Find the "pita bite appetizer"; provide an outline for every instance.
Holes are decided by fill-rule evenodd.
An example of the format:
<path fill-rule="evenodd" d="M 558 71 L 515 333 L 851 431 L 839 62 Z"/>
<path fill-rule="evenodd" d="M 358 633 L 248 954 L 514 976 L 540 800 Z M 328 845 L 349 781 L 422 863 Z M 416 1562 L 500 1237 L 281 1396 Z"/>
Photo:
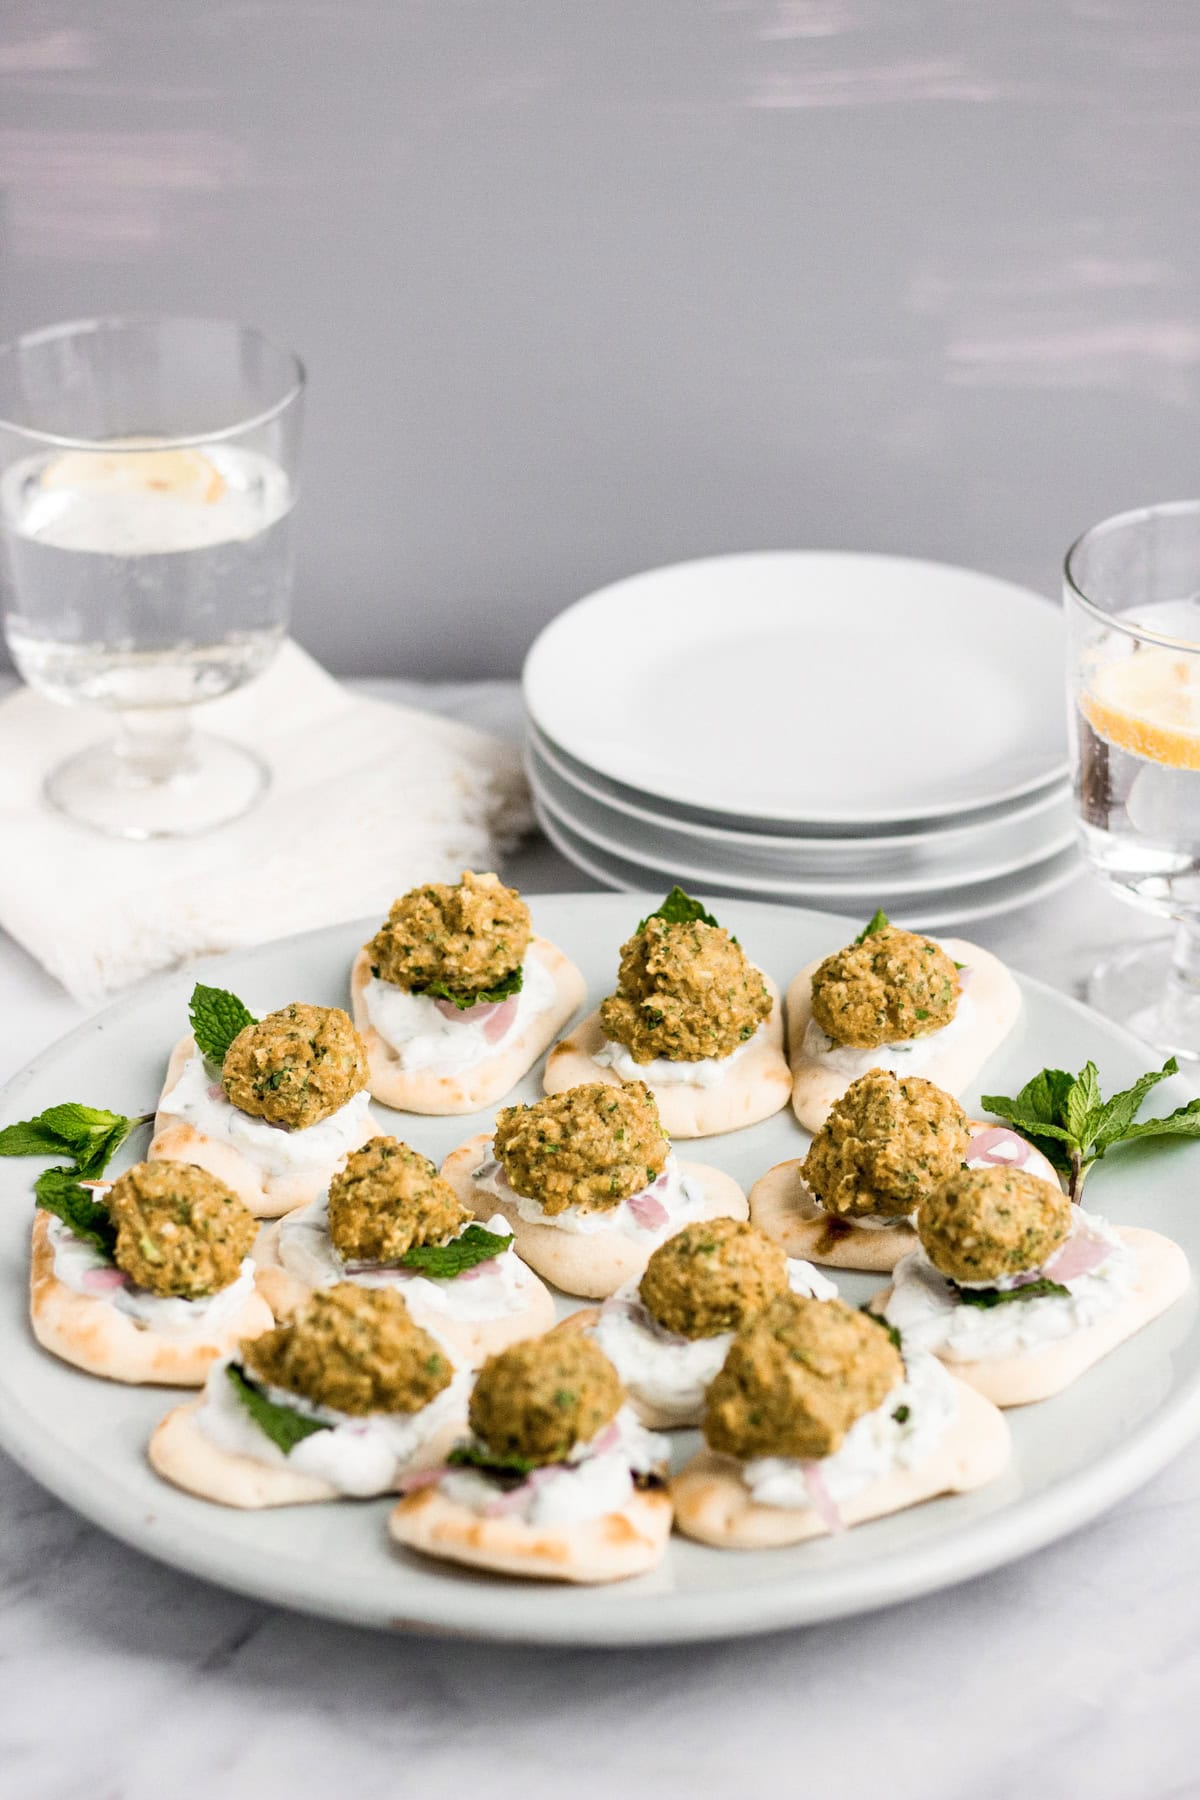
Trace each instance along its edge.
<path fill-rule="evenodd" d="M 547 1094 L 557 1094 L 585 1082 L 643 1081 L 654 1093 L 666 1130 L 681 1138 L 713 1135 L 762 1121 L 786 1105 L 792 1082 L 783 1053 L 783 1023 L 778 993 L 770 979 L 751 963 L 738 942 L 699 904 L 677 887 L 622 946 L 617 990 L 551 1051 L 543 1080 Z"/>
<path fill-rule="evenodd" d="M 195 1162 L 226 1182 L 257 1217 L 271 1218 L 316 1199 L 346 1155 L 378 1133 L 369 1109 L 366 1048 L 343 1010 L 295 1003 L 257 1020 L 233 994 L 197 985 L 189 1008 L 194 1034 L 181 1039 L 172 1050 L 149 1153 L 156 1159 Z"/>
<path fill-rule="evenodd" d="M 1141 1228 L 1116 1228 L 1070 1201 L 1060 1188 L 1023 1168 L 988 1167 L 959 1170 L 917 1210 L 918 1247 L 896 1266 L 892 1286 L 870 1304 L 902 1333 L 905 1343 L 938 1355 L 955 1374 L 1000 1407 L 1027 1404 L 1062 1391 L 1104 1356 L 1166 1310 L 1185 1292 L 1190 1278 L 1186 1255 L 1173 1241 Z"/>
<path fill-rule="evenodd" d="M 805 1157 L 778 1164 L 757 1180 L 750 1194 L 751 1219 L 791 1255 L 846 1269 L 887 1272 L 918 1246 L 913 1217 L 920 1204 L 962 1166 L 1020 1165 L 1055 1181 L 1054 1167 L 1041 1153 L 1011 1130 L 968 1119 L 955 1097 L 924 1079 L 875 1068 L 852 1083 L 835 1103 Z"/>
<path fill-rule="evenodd" d="M 264 1229 L 257 1251 L 259 1285 L 278 1315 L 296 1309 L 314 1291 L 347 1281 L 371 1288 L 393 1288 L 402 1295 L 413 1318 L 445 1344 L 458 1364 L 474 1366 L 509 1343 L 547 1331 L 555 1322 L 554 1300 L 540 1279 L 514 1254 L 512 1233 L 502 1215 L 477 1224 L 433 1163 L 395 1138 L 379 1136 L 353 1153 L 331 1179 L 327 1193 Z"/>
<path fill-rule="evenodd" d="M 777 1299 L 738 1334 L 708 1392 L 704 1428 L 707 1446 L 670 1484 L 679 1528 L 688 1536 L 721 1548 L 758 1549 L 787 1545 L 898 1511 L 941 1494 L 972 1490 L 999 1476 L 1010 1458 L 1010 1439 L 1003 1415 L 971 1388 L 956 1380 L 930 1355 L 904 1345 L 878 1321 L 835 1300 L 818 1301 L 789 1293 Z"/>
<path fill-rule="evenodd" d="M 1020 1012 L 1020 994 L 1012 975 L 992 954 L 962 940 L 937 940 L 891 926 L 883 912 L 878 912 L 851 945 L 801 970 L 787 990 L 787 1022 L 793 1078 L 793 1107 L 800 1124 L 815 1133 L 851 1083 L 872 1069 L 921 1076 L 957 1096 L 969 1085 L 1012 1028 Z"/>
<path fill-rule="evenodd" d="M 233 1508 L 255 1509 L 394 1492 L 403 1476 L 440 1463 L 464 1427 L 469 1374 L 456 1370 L 443 1346 L 415 1322 L 397 1292 L 344 1283 L 315 1293 L 301 1311 L 211 1367 L 202 1396 L 165 1416 L 147 1446 L 150 1463 L 161 1477 L 192 1494 Z"/>
<path fill-rule="evenodd" d="M 512 1232 L 517 1256 L 564 1293 L 602 1299 L 640 1276 L 652 1251 L 688 1221 L 725 1216 L 744 1220 L 748 1210 L 746 1196 L 730 1176 L 705 1165 L 676 1162 L 652 1093 L 644 1083 L 592 1083 L 525 1105 L 510 1106 L 498 1115 L 493 1133 L 476 1135 L 448 1156 L 441 1171 L 463 1205 L 477 1217 L 500 1214 Z"/>
<path fill-rule="evenodd" d="M 269 1305 L 256 1291 L 252 1252 L 257 1222 L 235 1194 L 207 1171 L 189 1164 L 148 1161 L 135 1164 L 111 1183 L 61 1182 L 39 1200 L 32 1236 L 30 1304 L 33 1332 L 45 1349 L 89 1373 L 122 1383 L 202 1386 L 211 1365 L 238 1343 L 272 1327 Z"/>
<path fill-rule="evenodd" d="M 354 1018 L 367 1048 L 372 1093 L 381 1102 L 397 1109 L 431 1115 L 467 1114 L 501 1101 L 527 1072 L 583 1001 L 585 990 L 581 974 L 556 946 L 533 934 L 529 911 L 519 894 L 491 874 L 464 873 L 459 884 L 425 884 L 396 899 L 384 924 L 356 958 L 350 977 Z"/>
<path fill-rule="evenodd" d="M 806 1262 L 788 1260 L 779 1246 L 749 1224 L 726 1217 L 687 1225 L 653 1252 L 641 1277 L 620 1287 L 599 1309 L 582 1309 L 564 1320 L 558 1331 L 586 1330 L 612 1362 L 628 1392 L 630 1404 L 644 1426 L 660 1430 L 702 1424 L 706 1389 L 719 1372 L 736 1333 L 776 1298 L 790 1290 L 822 1300 L 836 1296 L 836 1286 Z"/>
<path fill-rule="evenodd" d="M 434 1557 L 514 1575 L 579 1583 L 610 1582 L 643 1573 L 660 1562 L 671 1527 L 671 1507 L 665 1491 L 666 1445 L 637 1423 L 613 1365 L 587 1337 L 551 1335 L 512 1346 L 483 1365 L 469 1403 L 470 1438 L 451 1453 L 446 1469 L 413 1480 L 391 1516 L 390 1531 L 395 1542 Z"/>

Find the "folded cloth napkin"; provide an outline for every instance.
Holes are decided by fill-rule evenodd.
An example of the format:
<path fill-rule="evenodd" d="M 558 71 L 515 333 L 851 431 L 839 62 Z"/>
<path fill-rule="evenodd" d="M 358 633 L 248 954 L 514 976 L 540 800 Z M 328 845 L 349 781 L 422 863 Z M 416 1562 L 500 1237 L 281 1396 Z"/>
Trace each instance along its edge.
<path fill-rule="evenodd" d="M 395 896 L 421 880 L 456 880 L 464 868 L 489 869 L 531 823 L 518 748 L 459 722 L 351 694 L 290 641 L 263 676 L 236 693 L 203 707 L 198 723 L 255 748 L 272 767 L 273 783 L 258 806 L 244 818 L 202 837 L 139 843 L 110 840 L 61 818 L 42 798 L 41 783 L 49 767 L 96 736 L 100 719 L 89 709 L 64 709 L 27 689 L 0 703 L 0 923 L 80 1000 L 89 1004 L 147 975 L 196 957 L 386 910 Z"/>

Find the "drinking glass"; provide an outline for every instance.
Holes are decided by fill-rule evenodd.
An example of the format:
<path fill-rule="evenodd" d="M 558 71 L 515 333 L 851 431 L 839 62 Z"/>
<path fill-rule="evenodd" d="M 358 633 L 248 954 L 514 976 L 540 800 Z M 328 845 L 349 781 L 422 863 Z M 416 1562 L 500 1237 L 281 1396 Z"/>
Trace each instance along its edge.
<path fill-rule="evenodd" d="M 1069 652 L 1069 706 L 1075 798 L 1084 853 L 1096 871 L 1119 898 L 1176 922 L 1173 937 L 1142 942 L 1108 956 L 1094 971 L 1088 988 L 1090 1001 L 1165 1052 L 1200 1059 L 1200 500 L 1149 507 L 1110 518 L 1080 537 L 1065 559 L 1065 598 Z"/>
<path fill-rule="evenodd" d="M 68 817 L 112 835 L 144 838 L 204 832 L 249 810 L 269 779 L 269 770 L 249 749 L 192 729 L 192 708 L 251 681 L 273 659 L 287 627 L 292 579 L 292 521 L 299 467 L 304 371 L 297 359 L 252 329 L 223 321 L 131 317 L 60 324 L 0 346 L 0 597 L 9 652 L 25 680 L 58 703 L 104 707 L 116 716 L 117 735 L 71 756 L 46 777 L 45 796 Z"/>

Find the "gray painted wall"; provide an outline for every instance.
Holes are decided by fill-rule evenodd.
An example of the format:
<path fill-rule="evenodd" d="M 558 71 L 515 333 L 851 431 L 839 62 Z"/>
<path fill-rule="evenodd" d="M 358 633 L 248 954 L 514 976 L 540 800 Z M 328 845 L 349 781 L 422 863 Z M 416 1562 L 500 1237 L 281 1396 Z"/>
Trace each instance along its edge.
<path fill-rule="evenodd" d="M 290 341 L 312 373 L 297 632 L 337 670 L 440 674 L 514 671 L 535 628 L 572 597 L 633 568 L 722 549 L 794 544 L 892 549 L 962 561 L 1054 591 L 1065 542 L 1106 510 L 1196 490 L 1200 355 L 1197 210 L 1200 14 L 1196 0 L 201 0 L 9 0 L 0 17 L 0 331 L 98 310 L 150 308 L 244 315 Z"/>

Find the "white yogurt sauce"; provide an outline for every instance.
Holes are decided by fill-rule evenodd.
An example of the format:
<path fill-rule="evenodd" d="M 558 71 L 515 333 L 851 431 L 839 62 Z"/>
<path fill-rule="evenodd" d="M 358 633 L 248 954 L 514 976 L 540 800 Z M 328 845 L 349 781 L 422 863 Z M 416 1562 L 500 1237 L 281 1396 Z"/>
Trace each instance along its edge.
<path fill-rule="evenodd" d="M 733 1331 L 695 1339 L 670 1332 L 655 1319 L 639 1297 L 640 1276 L 627 1283 L 605 1301 L 591 1335 L 614 1364 L 628 1392 L 666 1416 L 673 1425 L 700 1424 L 706 1390 L 722 1366 L 735 1335 Z M 836 1285 L 804 1260 L 788 1259 L 788 1278 L 791 1291 L 825 1301 L 837 1295 Z"/>
<path fill-rule="evenodd" d="M 489 1042 L 484 1031 L 493 1009 L 487 1006 L 484 1020 L 472 1019 L 473 1008 L 445 1015 L 430 995 L 411 993 L 397 985 L 372 975 L 362 992 L 369 1021 L 393 1051 L 405 1071 L 421 1070 L 450 1077 L 503 1054 L 537 1017 L 547 1011 L 555 1001 L 557 990 L 554 978 L 533 947 L 524 960 L 522 987 L 515 996 L 515 1012 L 506 1030 L 493 1042 Z"/>
<path fill-rule="evenodd" d="M 837 1045 L 810 1016 L 802 1040 L 802 1051 L 805 1056 L 854 1080 L 874 1069 L 880 1069 L 900 1075 L 921 1075 L 939 1056 L 973 1028 L 975 1007 L 969 992 L 964 990 L 959 997 L 954 1017 L 948 1024 L 923 1036 L 873 1048 Z"/>
<path fill-rule="evenodd" d="M 536 1527 L 555 1527 L 587 1522 L 623 1508 L 635 1494 L 634 1474 L 656 1473 L 665 1466 L 669 1453 L 666 1440 L 642 1427 L 629 1407 L 623 1406 L 612 1423 L 617 1428 L 613 1442 L 608 1441 L 609 1426 L 597 1436 L 606 1446 L 598 1452 L 589 1444 L 577 1445 L 565 1463 L 550 1466 L 507 1493 L 481 1472 L 467 1468 L 451 1470 L 440 1478 L 439 1488 L 447 1498 L 480 1514 L 499 1513 Z"/>
<path fill-rule="evenodd" d="M 642 1063 L 636 1061 L 626 1046 L 617 1041 L 606 1038 L 591 1059 L 598 1065 L 611 1068 L 625 1081 L 643 1081 L 652 1087 L 689 1084 L 707 1089 L 720 1085 L 728 1072 L 765 1031 L 765 1025 L 760 1025 L 752 1037 L 737 1047 L 727 1057 L 690 1060 L 658 1058 Z"/>
<path fill-rule="evenodd" d="M 541 1224 L 577 1234 L 619 1230 L 642 1244 L 658 1245 L 691 1220 L 708 1216 L 706 1195 L 700 1183 L 682 1172 L 672 1152 L 668 1154 L 663 1174 L 656 1183 L 608 1209 L 585 1209 L 572 1205 L 557 1214 L 547 1215 L 539 1201 L 516 1193 L 508 1183 L 501 1164 L 493 1157 L 489 1144 L 484 1161 L 471 1177 L 483 1192 L 515 1204 L 520 1218 L 527 1222 Z M 666 1221 L 660 1225 L 646 1225 L 637 1215 L 637 1202 L 653 1198 L 665 1209 Z"/>
<path fill-rule="evenodd" d="M 333 1168 L 348 1151 L 360 1144 L 371 1098 L 366 1088 L 353 1096 L 344 1106 L 314 1125 L 291 1130 L 244 1112 L 229 1101 L 198 1050 L 190 1056 L 177 1081 L 160 1102 L 160 1111 L 185 1119 L 207 1137 L 228 1143 L 267 1174 L 279 1176 L 308 1170 Z"/>
<path fill-rule="evenodd" d="M 1112 1312 L 1130 1292 L 1137 1275 L 1137 1256 L 1106 1221 L 1075 1208 L 1072 1231 L 1084 1230 L 1111 1246 L 1110 1254 L 1094 1270 L 1062 1284 L 1069 1289 L 1067 1296 L 1048 1295 L 985 1309 L 962 1302 L 921 1248 L 902 1259 L 893 1274 L 893 1293 L 884 1312 L 887 1320 L 901 1332 L 907 1352 L 909 1346 L 944 1353 L 949 1360 L 968 1361 L 1035 1350 L 1069 1336 Z M 1018 1281 L 1011 1277 L 988 1283 L 969 1283 L 961 1286 L 1012 1288 Z M 1053 1277 L 1053 1257 L 1046 1273 Z"/>
<path fill-rule="evenodd" d="M 905 1344 L 905 1377 L 877 1408 L 855 1421 L 837 1451 L 811 1465 L 796 1459 L 774 1457 L 751 1459 L 741 1465 L 743 1479 L 755 1503 L 792 1510 L 811 1506 L 806 1469 L 815 1465 L 833 1504 L 844 1503 L 872 1483 L 898 1469 L 913 1469 L 928 1459 L 957 1417 L 958 1405 L 951 1377 L 934 1356 Z M 896 1418 L 906 1407 L 908 1416 Z"/>
<path fill-rule="evenodd" d="M 407 1269 L 381 1266 L 358 1268 L 352 1274 L 331 1240 L 328 1223 L 328 1197 L 325 1193 L 311 1204 L 286 1215 L 281 1223 L 278 1246 L 279 1261 L 286 1270 L 312 1288 L 322 1288 L 347 1279 L 365 1287 L 395 1287 L 415 1313 L 422 1309 L 461 1321 L 481 1321 L 516 1314 L 527 1304 L 518 1285 L 522 1266 L 511 1248 L 511 1227 L 499 1213 L 486 1222 L 485 1230 L 510 1238 L 510 1246 L 496 1256 L 450 1279 L 435 1279 Z"/>
<path fill-rule="evenodd" d="M 226 1376 L 229 1358 L 212 1365 L 195 1419 L 197 1425 L 218 1448 L 278 1468 L 289 1468 L 324 1480 L 345 1496 L 368 1497 L 389 1491 L 434 1433 L 464 1415 L 471 1378 L 467 1371 L 457 1371 L 450 1384 L 419 1412 L 354 1416 L 316 1405 L 297 1394 L 254 1379 L 271 1401 L 328 1423 L 331 1429 L 313 1432 L 284 1454 L 255 1424 Z"/>
<path fill-rule="evenodd" d="M 242 1260 L 236 1280 L 214 1294 L 195 1299 L 159 1295 L 136 1285 L 126 1275 L 123 1286 L 114 1284 L 115 1265 L 94 1246 L 76 1236 L 56 1217 L 48 1216 L 48 1235 L 54 1254 L 54 1276 L 67 1287 L 130 1317 L 139 1328 L 152 1330 L 163 1336 L 182 1339 L 215 1333 L 238 1315 L 254 1287 L 254 1262 L 248 1257 Z"/>

